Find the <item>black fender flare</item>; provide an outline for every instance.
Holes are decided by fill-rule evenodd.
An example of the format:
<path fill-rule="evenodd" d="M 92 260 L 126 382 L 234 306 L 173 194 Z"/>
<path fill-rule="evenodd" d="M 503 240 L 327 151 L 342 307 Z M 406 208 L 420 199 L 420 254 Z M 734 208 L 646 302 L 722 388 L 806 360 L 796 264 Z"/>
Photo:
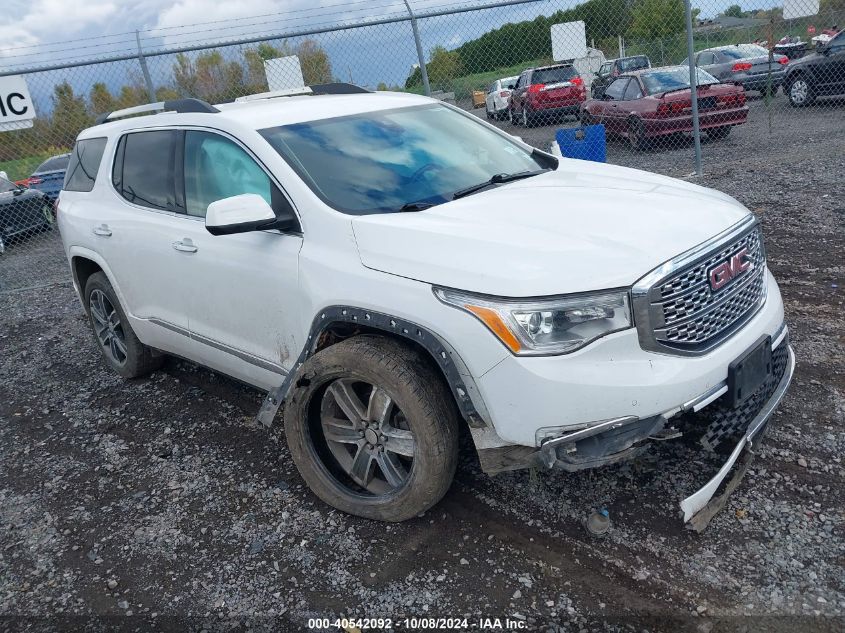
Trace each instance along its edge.
<path fill-rule="evenodd" d="M 300 368 L 319 348 L 321 340 L 331 327 L 340 324 L 359 326 L 366 331 L 374 330 L 415 343 L 425 349 L 438 366 L 452 392 L 461 414 L 472 428 L 492 427 L 488 413 L 472 376 L 457 351 L 444 339 L 426 328 L 404 319 L 379 312 L 353 306 L 334 305 L 323 309 L 314 317 L 305 343 L 293 367 L 279 387 L 269 391 L 258 414 L 258 421 L 268 427 L 287 395 Z"/>

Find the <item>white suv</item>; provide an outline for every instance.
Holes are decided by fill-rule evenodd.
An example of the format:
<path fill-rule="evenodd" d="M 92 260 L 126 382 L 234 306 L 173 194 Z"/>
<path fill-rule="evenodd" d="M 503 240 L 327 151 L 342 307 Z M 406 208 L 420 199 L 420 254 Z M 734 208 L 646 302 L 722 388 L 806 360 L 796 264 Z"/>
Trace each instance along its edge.
<path fill-rule="evenodd" d="M 269 425 L 283 400 L 285 431 L 293 458 L 307 484 L 327 503 L 356 515 L 394 521 L 416 516 L 437 502 L 449 487 L 457 464 L 459 426 L 466 423 L 486 473 L 534 466 L 576 471 L 634 457 L 656 440 L 694 433 L 710 448 L 732 436 L 738 442 L 724 468 L 701 490 L 681 503 L 687 521 L 705 506 L 743 448 L 755 440 L 788 386 L 794 367 L 778 288 L 767 268 L 759 224 L 748 210 L 726 194 L 656 174 L 547 155 L 454 106 L 411 94 L 375 93 L 335 83 L 296 96 L 260 95 L 217 107 L 191 98 L 112 113 L 78 137 L 58 206 L 58 222 L 76 286 L 106 363 L 128 379 L 158 368 L 164 353 L 188 358 L 269 392 L 258 417 Z"/>

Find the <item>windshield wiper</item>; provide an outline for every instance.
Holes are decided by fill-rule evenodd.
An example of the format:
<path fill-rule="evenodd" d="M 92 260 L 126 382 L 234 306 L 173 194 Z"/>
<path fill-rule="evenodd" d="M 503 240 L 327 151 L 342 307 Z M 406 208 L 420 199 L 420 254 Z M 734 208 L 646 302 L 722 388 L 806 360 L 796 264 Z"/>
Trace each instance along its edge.
<path fill-rule="evenodd" d="M 436 205 L 434 204 L 436 203 L 420 201 L 415 202 L 410 202 L 403 205 L 397 209 L 397 212 L 408 212 L 419 211 L 427 209 Z"/>
<path fill-rule="evenodd" d="M 453 199 L 458 199 L 482 190 L 493 185 L 506 183 L 534 176 L 549 171 L 549 168 L 520 172 L 508 174 L 504 173 L 495 174 L 487 181 L 458 190 L 453 195 Z"/>

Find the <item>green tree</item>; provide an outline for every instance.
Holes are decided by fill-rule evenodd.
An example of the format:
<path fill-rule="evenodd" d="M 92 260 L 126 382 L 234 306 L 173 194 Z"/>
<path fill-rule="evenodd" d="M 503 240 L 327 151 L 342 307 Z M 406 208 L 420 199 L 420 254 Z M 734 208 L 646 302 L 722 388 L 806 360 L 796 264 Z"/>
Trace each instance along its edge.
<path fill-rule="evenodd" d="M 93 119 L 88 110 L 84 97 L 75 95 L 74 91 L 71 85 L 66 81 L 54 87 L 53 102 L 53 111 L 51 119 L 51 142 L 56 145 L 68 147 L 74 143 L 76 137 L 81 130 L 93 124 Z"/>
<path fill-rule="evenodd" d="M 183 53 L 176 54 L 176 60 L 173 65 L 173 75 L 177 90 L 182 96 L 189 97 L 197 95 L 197 82 L 196 69 L 190 57 Z"/>
<path fill-rule="evenodd" d="M 431 51 L 430 56 L 430 60 L 426 66 L 428 73 L 430 84 L 439 89 L 446 89 L 452 87 L 452 82 L 464 72 L 463 65 L 459 54 L 455 51 L 449 51 L 445 48 L 441 46 L 435 46 Z"/>
<path fill-rule="evenodd" d="M 631 9 L 632 17 L 632 23 L 628 33 L 631 38 L 646 40 L 656 40 L 685 31 L 685 10 L 683 0 L 637 0 Z"/>
<path fill-rule="evenodd" d="M 379 82 L 377 86 L 377 91 L 385 91 L 389 90 L 387 84 L 383 82 Z"/>
<path fill-rule="evenodd" d="M 724 11 L 723 15 L 727 17 L 731 17 L 740 18 L 746 17 L 746 15 L 743 11 L 740 5 L 736 4 L 730 6 Z"/>
<path fill-rule="evenodd" d="M 303 78 L 306 85 L 312 85 L 332 82 L 333 78 L 331 64 L 327 52 L 316 41 L 309 39 L 305 39 L 296 49 L 302 71 Z"/>
<path fill-rule="evenodd" d="M 114 99 L 104 82 L 98 82 L 92 85 L 89 95 L 89 100 L 92 112 L 96 115 L 112 111 L 115 109 L 114 104 Z"/>

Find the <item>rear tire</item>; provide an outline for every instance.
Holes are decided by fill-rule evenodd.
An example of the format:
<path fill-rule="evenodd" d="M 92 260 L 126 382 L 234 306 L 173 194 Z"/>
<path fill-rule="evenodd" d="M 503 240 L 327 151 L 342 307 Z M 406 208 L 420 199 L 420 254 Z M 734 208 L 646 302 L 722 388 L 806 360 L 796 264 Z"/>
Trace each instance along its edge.
<path fill-rule="evenodd" d="M 581 125 L 585 127 L 596 124 L 596 119 L 586 110 L 584 110 L 579 113 L 579 118 Z"/>
<path fill-rule="evenodd" d="M 111 284 L 103 272 L 96 272 L 89 277 L 84 290 L 84 302 L 95 341 L 109 367 L 125 378 L 135 378 L 143 376 L 161 367 L 164 358 L 142 343 L 138 339 L 131 326 Z"/>
<path fill-rule="evenodd" d="M 719 127 L 713 128 L 706 130 L 708 137 L 713 140 L 720 140 L 726 138 L 730 134 L 732 127 L 730 126 L 723 126 Z"/>
<path fill-rule="evenodd" d="M 417 516 L 437 503 L 450 487 L 456 469 L 458 450 L 458 417 L 452 396 L 442 378 L 427 360 L 398 341 L 374 336 L 356 336 L 322 350 L 303 364 L 294 379 L 292 390 L 285 403 L 284 424 L 291 455 L 302 477 L 315 494 L 326 503 L 347 513 L 375 520 L 402 521 Z"/>
<path fill-rule="evenodd" d="M 645 130 L 641 121 L 637 117 L 633 117 L 628 120 L 628 140 L 631 147 L 634 151 L 643 151 L 648 148 L 649 142 L 645 135 Z"/>

